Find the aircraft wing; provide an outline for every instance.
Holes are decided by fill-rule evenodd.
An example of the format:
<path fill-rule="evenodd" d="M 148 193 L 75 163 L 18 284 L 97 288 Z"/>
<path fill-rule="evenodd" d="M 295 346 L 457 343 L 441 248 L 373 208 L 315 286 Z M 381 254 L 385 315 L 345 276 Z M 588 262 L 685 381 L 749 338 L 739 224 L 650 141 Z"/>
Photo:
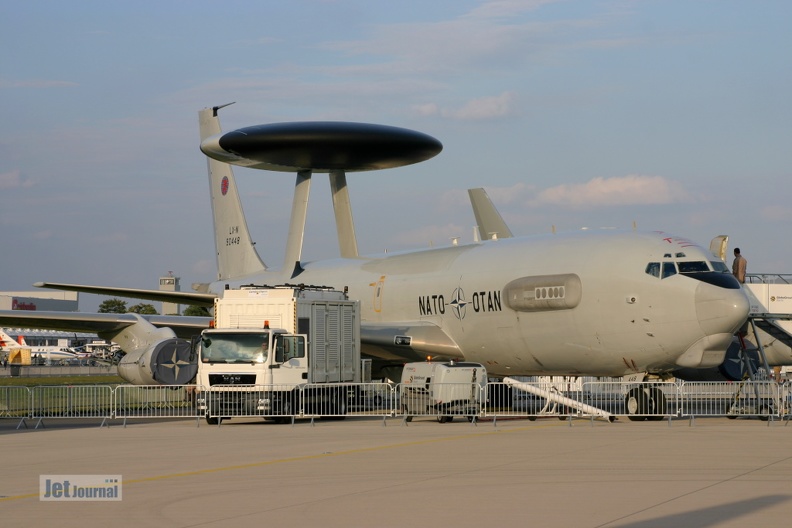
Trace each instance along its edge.
<path fill-rule="evenodd" d="M 139 289 L 83 285 L 45 282 L 38 282 L 33 285 L 37 287 L 102 295 L 118 297 L 125 297 L 156 301 L 168 302 L 176 304 L 187 304 L 208 307 L 213 307 L 216 295 L 207 293 L 198 293 Z"/>
<path fill-rule="evenodd" d="M 0 327 L 36 328 L 93 333 L 116 333 L 136 323 L 138 315 L 156 327 L 160 328 L 165 327 L 171 328 L 178 337 L 188 339 L 197 334 L 202 330 L 209 327 L 210 317 L 200 317 L 126 314 L 43 311 L 0 310 Z"/>

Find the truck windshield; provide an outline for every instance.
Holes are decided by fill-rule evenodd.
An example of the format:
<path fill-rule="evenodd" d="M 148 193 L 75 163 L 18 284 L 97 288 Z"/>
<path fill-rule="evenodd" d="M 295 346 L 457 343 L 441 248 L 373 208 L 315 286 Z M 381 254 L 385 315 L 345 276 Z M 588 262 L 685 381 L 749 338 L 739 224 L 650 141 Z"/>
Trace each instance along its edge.
<path fill-rule="evenodd" d="M 202 336 L 201 341 L 201 361 L 208 363 L 264 363 L 268 357 L 269 332 L 259 333 L 213 333 Z"/>

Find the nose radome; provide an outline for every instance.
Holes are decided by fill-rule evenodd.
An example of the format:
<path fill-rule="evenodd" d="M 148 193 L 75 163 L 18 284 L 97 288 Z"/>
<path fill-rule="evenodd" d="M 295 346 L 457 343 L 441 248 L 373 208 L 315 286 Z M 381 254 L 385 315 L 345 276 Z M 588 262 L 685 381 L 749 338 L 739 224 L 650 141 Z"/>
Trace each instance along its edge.
<path fill-rule="evenodd" d="M 729 289 L 702 282 L 697 287 L 695 295 L 696 314 L 702 331 L 707 335 L 713 335 L 726 333 L 733 334 L 744 324 L 749 314 L 750 304 L 749 300 L 743 289 Z"/>

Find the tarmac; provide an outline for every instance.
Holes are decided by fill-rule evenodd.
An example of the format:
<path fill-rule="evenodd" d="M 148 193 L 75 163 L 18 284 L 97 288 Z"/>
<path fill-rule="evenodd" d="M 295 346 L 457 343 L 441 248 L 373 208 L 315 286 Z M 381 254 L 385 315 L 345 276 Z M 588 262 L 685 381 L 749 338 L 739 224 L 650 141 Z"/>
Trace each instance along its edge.
<path fill-rule="evenodd" d="M 731 527 L 787 525 L 792 517 L 792 429 L 785 421 L 766 422 L 750 419 L 701 418 L 655 422 L 605 421 L 545 419 L 439 423 L 429 417 L 412 420 L 349 417 L 343 421 L 297 421 L 293 426 L 248 419 L 230 420 L 217 427 L 193 420 L 128 421 L 126 428 L 117 420 L 102 428 L 97 420 L 44 420 L 44 428 L 16 430 L 18 420 L 0 419 L 0 439 L 3 459 L 0 471 L 0 525 L 5 526 L 56 526 L 60 528 L 101 526 L 234 527 L 389 527 L 525 525 L 547 527 Z M 42 501 L 39 497 L 40 475 L 122 475 L 120 501 Z"/>

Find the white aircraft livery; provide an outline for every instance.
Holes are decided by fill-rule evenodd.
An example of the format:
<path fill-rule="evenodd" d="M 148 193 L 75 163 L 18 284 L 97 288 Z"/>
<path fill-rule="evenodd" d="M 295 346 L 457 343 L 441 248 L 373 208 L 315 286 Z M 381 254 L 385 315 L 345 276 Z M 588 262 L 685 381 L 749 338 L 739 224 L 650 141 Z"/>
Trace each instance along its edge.
<path fill-rule="evenodd" d="M 14 350 L 27 349 L 31 356 L 46 362 L 46 363 L 57 362 L 61 362 L 66 360 L 77 359 L 78 355 L 74 351 L 53 346 L 29 346 L 26 341 L 23 335 L 19 335 L 16 340 L 0 327 L 0 351 L 9 352 Z"/>
<path fill-rule="evenodd" d="M 373 359 L 375 369 L 393 379 L 406 361 L 455 358 L 484 364 L 491 376 L 664 374 L 685 368 L 713 368 L 721 364 L 734 334 L 745 322 L 750 308 L 747 297 L 722 260 L 690 240 L 662 232 L 592 231 L 525 237 L 513 236 L 482 190 L 471 190 L 471 199 L 482 236 L 470 243 L 430 249 L 363 256 L 358 253 L 346 172 L 397 167 L 429 159 L 443 150 L 440 142 L 430 136 L 401 128 L 346 122 L 305 122 L 262 125 L 221 133 L 217 106 L 199 111 L 201 149 L 207 156 L 218 271 L 217 280 L 199 286 L 194 294 L 53 283 L 36 283 L 41 287 L 207 306 L 225 289 L 248 285 L 304 284 L 348 288 L 349 297 L 361 301 L 363 355 Z M 209 318 L 71 313 L 2 311 L 0 325 L 91 331 L 118 343 L 126 353 L 118 372 L 132 383 L 188 383 L 196 373 L 187 338 L 208 326 Z M 258 169 L 297 173 L 284 262 L 279 268 L 267 267 L 256 252 L 243 212 L 231 164 Z M 329 174 L 339 245 L 339 257 L 309 262 L 300 259 L 311 178 L 320 173 Z"/>

